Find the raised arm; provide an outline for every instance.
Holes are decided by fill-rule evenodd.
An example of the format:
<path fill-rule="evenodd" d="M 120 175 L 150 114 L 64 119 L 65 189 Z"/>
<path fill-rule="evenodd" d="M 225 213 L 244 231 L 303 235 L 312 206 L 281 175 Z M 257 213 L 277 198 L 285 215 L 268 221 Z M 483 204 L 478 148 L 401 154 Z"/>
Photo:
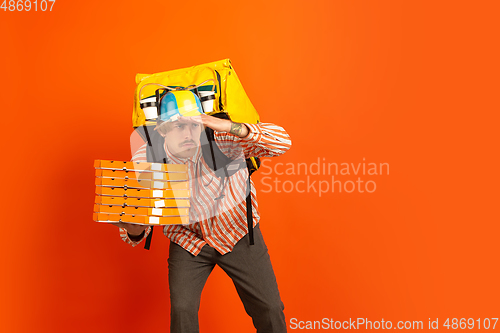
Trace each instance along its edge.
<path fill-rule="evenodd" d="M 200 118 L 204 125 L 213 129 L 217 144 L 222 151 L 229 157 L 234 158 L 234 153 L 239 151 L 238 147 L 242 148 L 246 157 L 269 157 L 278 156 L 286 152 L 291 146 L 291 139 L 287 132 L 281 127 L 271 123 L 248 124 L 246 123 L 235 123 L 231 121 L 217 118 L 206 115 L 202 115 Z"/>

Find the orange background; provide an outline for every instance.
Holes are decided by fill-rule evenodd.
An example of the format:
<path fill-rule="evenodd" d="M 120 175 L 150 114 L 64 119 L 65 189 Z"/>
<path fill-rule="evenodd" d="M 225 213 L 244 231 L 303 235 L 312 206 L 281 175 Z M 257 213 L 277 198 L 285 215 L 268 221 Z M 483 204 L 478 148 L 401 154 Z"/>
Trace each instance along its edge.
<path fill-rule="evenodd" d="M 164 71 L 229 58 L 262 120 L 284 126 L 294 142 L 290 151 L 265 163 L 272 168 L 278 163 L 314 163 L 323 158 L 329 163 L 389 163 L 390 175 L 362 176 L 363 181 L 374 180 L 377 186 L 375 193 L 282 193 L 262 191 L 263 173 L 254 175 L 262 218 L 261 227 L 268 245 L 284 303 L 287 321 L 362 318 L 393 321 L 438 319 L 500 317 L 498 178 L 499 85 L 498 8 L 495 1 L 464 2 L 450 1 L 251 1 L 81 1 L 57 0 L 52 12 L 0 12 L 2 136 L 3 226 L 1 246 L 1 331 L 11 332 L 166 332 L 169 324 L 168 272 L 167 268 L 168 240 L 159 232 L 155 234 L 150 252 L 121 242 L 116 227 L 93 222 L 94 159 L 128 160 L 135 74 Z M 200 323 L 202 332 L 253 332 L 253 327 L 229 278 L 218 268 L 209 279 L 202 296 Z M 296 183 L 307 175 L 270 175 L 274 179 Z M 330 180 L 330 175 L 311 176 L 311 180 Z M 357 176 L 339 176 L 335 179 L 356 181 Z"/>

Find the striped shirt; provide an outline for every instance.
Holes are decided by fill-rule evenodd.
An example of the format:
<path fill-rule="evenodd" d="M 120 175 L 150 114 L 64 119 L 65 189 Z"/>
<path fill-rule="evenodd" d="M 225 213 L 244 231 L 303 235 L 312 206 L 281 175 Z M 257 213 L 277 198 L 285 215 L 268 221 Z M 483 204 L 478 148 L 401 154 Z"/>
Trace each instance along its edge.
<path fill-rule="evenodd" d="M 200 146 L 198 146 L 194 156 L 190 158 L 179 158 L 172 155 L 165 144 L 165 149 L 168 159 L 168 163 L 188 165 L 189 184 L 191 191 L 191 197 L 190 222 L 195 222 L 188 225 L 167 225 L 163 227 L 164 234 L 171 241 L 179 245 L 194 255 L 198 255 L 204 245 L 208 244 L 222 254 L 230 252 L 238 241 L 248 233 L 246 214 L 246 200 L 248 170 L 244 167 L 227 179 L 225 185 L 220 180 L 208 166 L 203 159 Z M 249 130 L 249 134 L 244 138 L 240 138 L 230 133 L 214 131 L 216 144 L 224 154 L 232 159 L 254 157 L 269 157 L 278 156 L 286 152 L 291 146 L 291 141 L 289 136 L 283 128 L 270 123 L 261 123 L 257 124 L 245 124 Z M 260 221 L 255 187 L 251 179 L 252 214 L 253 213 L 254 226 Z M 126 229 L 120 227 L 120 236 L 128 244 L 135 246 L 147 237 L 152 227 L 148 227 L 143 238 L 138 241 L 132 241 L 128 236 Z M 132 159 L 135 162 L 146 162 L 146 143 L 137 150 Z M 224 194 L 220 199 L 216 200 L 221 194 Z"/>

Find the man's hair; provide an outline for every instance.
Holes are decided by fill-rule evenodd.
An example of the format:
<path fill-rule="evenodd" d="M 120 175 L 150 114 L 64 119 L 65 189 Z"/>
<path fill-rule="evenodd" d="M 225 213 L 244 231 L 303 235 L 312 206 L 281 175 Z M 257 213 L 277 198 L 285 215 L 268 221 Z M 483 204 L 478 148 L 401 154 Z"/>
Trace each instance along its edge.
<path fill-rule="evenodd" d="M 171 124 L 173 122 L 162 122 L 161 124 L 157 125 L 158 126 L 154 129 L 156 130 L 162 135 L 164 136 L 165 135 L 170 131 L 171 127 L 171 126 L 167 125 L 170 123 Z"/>

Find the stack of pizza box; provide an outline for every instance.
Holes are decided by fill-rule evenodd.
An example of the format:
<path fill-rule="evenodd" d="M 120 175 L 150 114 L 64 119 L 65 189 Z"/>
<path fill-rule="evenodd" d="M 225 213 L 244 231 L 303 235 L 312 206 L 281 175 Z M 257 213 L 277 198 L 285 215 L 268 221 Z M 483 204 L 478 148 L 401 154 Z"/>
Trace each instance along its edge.
<path fill-rule="evenodd" d="M 187 168 L 185 164 L 170 164 L 97 160 L 93 163 L 96 170 L 96 195 L 94 209 L 94 221 L 101 222 L 124 222 L 147 225 L 189 224 L 189 219 L 190 195 Z"/>

